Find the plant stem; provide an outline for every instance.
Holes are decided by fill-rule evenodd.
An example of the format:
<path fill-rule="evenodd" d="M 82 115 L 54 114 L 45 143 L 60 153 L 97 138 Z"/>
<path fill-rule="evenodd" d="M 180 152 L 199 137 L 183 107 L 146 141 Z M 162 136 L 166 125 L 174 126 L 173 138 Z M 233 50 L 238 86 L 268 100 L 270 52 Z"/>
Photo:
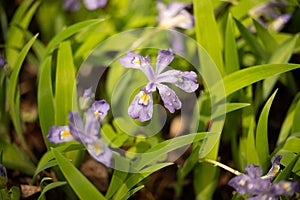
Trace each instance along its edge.
<path fill-rule="evenodd" d="M 236 170 L 232 168 L 217 161 L 206 158 L 203 159 L 200 159 L 199 162 L 207 162 L 213 164 L 215 166 L 217 166 L 226 170 L 236 175 L 238 175 L 243 174 L 237 170 Z"/>

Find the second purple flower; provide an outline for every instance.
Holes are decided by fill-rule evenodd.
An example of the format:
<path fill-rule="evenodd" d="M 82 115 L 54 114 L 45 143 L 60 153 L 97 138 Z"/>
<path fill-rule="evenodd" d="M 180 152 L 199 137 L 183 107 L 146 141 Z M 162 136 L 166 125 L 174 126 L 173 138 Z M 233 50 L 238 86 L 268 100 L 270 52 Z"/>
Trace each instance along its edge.
<path fill-rule="evenodd" d="M 175 55 L 171 49 L 165 50 L 159 50 L 156 62 L 156 66 L 155 71 L 150 62 L 149 56 L 144 57 L 131 51 L 127 52 L 126 56 L 120 58 L 120 64 L 127 68 L 132 68 L 141 70 L 145 74 L 149 81 L 146 86 L 142 88 L 138 94 L 135 97 L 128 109 L 128 113 L 132 118 L 137 119 L 142 122 L 146 121 L 151 119 L 153 114 L 153 104 L 152 93 L 158 89 L 160 95 L 165 107 L 172 113 L 173 113 L 177 110 L 181 109 L 182 104 L 175 91 L 170 88 L 163 83 L 170 83 L 180 88 L 186 92 L 191 93 L 198 89 L 197 76 L 196 72 L 190 71 L 186 72 L 178 70 L 168 70 L 163 72 L 167 66 L 171 63 Z"/>

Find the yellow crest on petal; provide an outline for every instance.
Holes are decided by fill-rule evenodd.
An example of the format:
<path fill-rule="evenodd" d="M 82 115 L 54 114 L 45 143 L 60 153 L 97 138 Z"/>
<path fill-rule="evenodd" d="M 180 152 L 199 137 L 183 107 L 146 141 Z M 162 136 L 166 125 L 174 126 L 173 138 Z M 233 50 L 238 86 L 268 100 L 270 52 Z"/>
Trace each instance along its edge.
<path fill-rule="evenodd" d="M 95 142 L 93 144 L 94 153 L 97 155 L 101 154 L 103 152 L 103 148 L 99 143 Z"/>
<path fill-rule="evenodd" d="M 140 96 L 139 103 L 140 104 L 147 106 L 149 101 L 149 95 L 147 93 L 143 92 L 144 93 Z"/>
<path fill-rule="evenodd" d="M 132 63 L 138 66 L 142 65 L 141 64 L 141 62 L 140 58 L 136 57 L 134 57 L 132 61 Z"/>
<path fill-rule="evenodd" d="M 94 114 L 96 118 L 101 117 L 102 113 L 97 111 L 95 111 Z"/>
<path fill-rule="evenodd" d="M 60 132 L 60 139 L 63 140 L 67 138 L 68 137 L 72 137 L 71 133 L 67 130 L 64 130 Z"/>

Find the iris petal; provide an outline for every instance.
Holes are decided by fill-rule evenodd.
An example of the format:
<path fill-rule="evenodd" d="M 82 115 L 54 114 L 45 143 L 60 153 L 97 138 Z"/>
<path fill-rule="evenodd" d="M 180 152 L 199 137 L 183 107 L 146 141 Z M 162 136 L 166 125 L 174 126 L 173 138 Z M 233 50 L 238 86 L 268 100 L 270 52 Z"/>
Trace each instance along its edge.
<path fill-rule="evenodd" d="M 96 140 L 91 143 L 88 143 L 87 145 L 87 149 L 89 153 L 93 158 L 99 162 L 103 163 L 105 166 L 109 167 L 111 166 L 112 152 L 101 140 Z"/>
<path fill-rule="evenodd" d="M 94 10 L 98 8 L 103 7 L 106 5 L 107 1 L 108 0 L 84 0 L 84 3 L 87 9 L 90 10 Z"/>
<path fill-rule="evenodd" d="M 197 82 L 197 74 L 194 72 L 193 71 L 183 72 L 179 70 L 169 70 L 165 72 L 160 74 L 157 78 L 156 80 L 159 82 L 171 83 L 175 85 L 180 88 L 186 92 L 193 92 L 198 89 L 199 86 Z"/>
<path fill-rule="evenodd" d="M 154 78 L 154 72 L 152 67 L 150 63 L 150 59 L 149 56 L 144 57 L 140 55 L 130 51 L 128 51 L 125 56 L 121 57 L 120 60 L 121 65 L 127 68 L 132 68 L 141 70 L 147 77 L 151 82 Z"/>
<path fill-rule="evenodd" d="M 71 134 L 68 126 L 52 126 L 49 131 L 48 136 L 47 134 L 47 139 L 51 142 L 52 142 L 56 144 L 64 142 L 68 142 L 74 140 L 73 136 Z"/>
<path fill-rule="evenodd" d="M 179 110 L 181 108 L 182 104 L 175 92 L 172 89 L 165 85 L 161 84 L 160 84 L 158 85 L 157 85 L 159 92 L 160 95 L 164 103 L 164 106 L 172 113 L 176 112 L 175 111 L 175 110 Z"/>
<path fill-rule="evenodd" d="M 139 119 L 139 121 L 143 122 L 151 119 L 153 114 L 153 101 L 151 92 L 150 94 L 147 93 L 143 90 L 141 90 L 135 97 L 128 109 L 128 113 L 131 117 L 135 119 Z"/>
<path fill-rule="evenodd" d="M 160 50 L 159 49 L 158 54 L 156 62 L 156 74 L 160 74 L 173 60 L 175 55 L 171 49 L 166 49 L 168 50 Z"/>
<path fill-rule="evenodd" d="M 91 105 L 92 102 L 94 98 L 94 96 L 92 91 L 92 87 L 89 88 L 85 90 L 81 100 L 81 105 L 80 105 L 82 110 L 84 110 L 88 109 Z"/>
<path fill-rule="evenodd" d="M 101 101 L 96 101 L 92 104 L 92 108 L 91 108 L 96 118 L 100 120 L 104 120 L 103 119 L 107 114 L 110 108 L 109 104 L 104 100 L 99 100 Z"/>

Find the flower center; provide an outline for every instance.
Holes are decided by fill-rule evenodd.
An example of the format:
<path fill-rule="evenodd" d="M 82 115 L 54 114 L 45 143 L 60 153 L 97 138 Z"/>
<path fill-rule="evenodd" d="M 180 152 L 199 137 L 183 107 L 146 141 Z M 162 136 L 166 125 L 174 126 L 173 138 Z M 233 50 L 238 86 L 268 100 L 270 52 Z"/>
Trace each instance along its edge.
<path fill-rule="evenodd" d="M 133 64 L 137 66 L 140 66 L 141 64 L 140 58 L 136 57 L 133 57 L 132 62 L 131 60 L 132 64 Z"/>
<path fill-rule="evenodd" d="M 103 151 L 103 150 L 102 146 L 98 143 L 94 142 L 93 145 L 94 151 L 96 155 L 98 155 L 102 153 Z"/>
<path fill-rule="evenodd" d="M 96 118 L 98 118 L 102 116 L 102 112 L 96 111 L 95 110 L 94 114 Z"/>
<path fill-rule="evenodd" d="M 149 101 L 149 95 L 146 93 L 144 91 L 142 95 L 141 95 L 138 103 L 142 105 L 147 106 Z"/>
<path fill-rule="evenodd" d="M 68 137 L 71 137 L 71 133 L 69 131 L 65 130 L 64 130 L 60 132 L 60 140 L 63 140 Z"/>
<path fill-rule="evenodd" d="M 283 183 L 282 186 L 285 190 L 287 192 L 291 191 L 292 189 L 290 184 L 288 183 Z"/>
<path fill-rule="evenodd" d="M 183 82 L 183 78 L 182 75 L 178 75 L 177 79 L 178 77 L 178 82 L 182 83 Z"/>

